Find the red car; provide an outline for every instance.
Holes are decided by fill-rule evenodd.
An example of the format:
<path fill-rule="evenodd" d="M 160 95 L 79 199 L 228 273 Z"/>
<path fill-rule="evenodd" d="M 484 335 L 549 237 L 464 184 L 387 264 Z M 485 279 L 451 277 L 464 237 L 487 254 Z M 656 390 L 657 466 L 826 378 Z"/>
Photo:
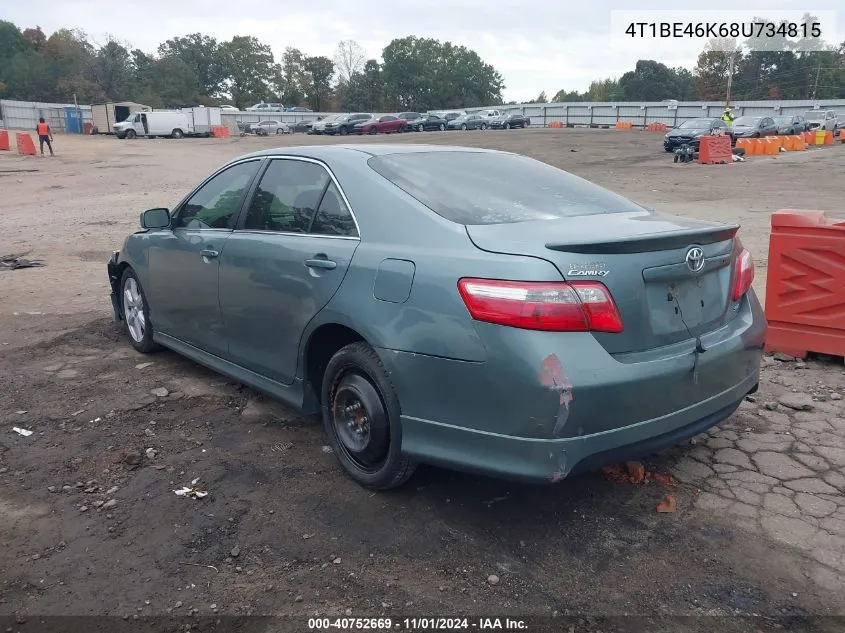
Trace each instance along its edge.
<path fill-rule="evenodd" d="M 376 117 L 357 123 L 354 128 L 356 134 L 372 134 L 401 132 L 405 130 L 407 123 L 408 122 L 393 115 L 385 115 Z"/>

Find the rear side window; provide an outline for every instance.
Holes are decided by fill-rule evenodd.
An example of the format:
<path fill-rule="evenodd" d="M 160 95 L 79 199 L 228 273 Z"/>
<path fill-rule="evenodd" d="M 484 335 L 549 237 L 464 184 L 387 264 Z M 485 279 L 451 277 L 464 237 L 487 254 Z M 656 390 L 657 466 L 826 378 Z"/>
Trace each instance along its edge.
<path fill-rule="evenodd" d="M 468 225 L 509 223 L 607 213 L 642 212 L 643 208 L 624 198 L 590 182 L 539 161 L 515 154 L 497 153 L 436 151 L 393 154 L 371 157 L 367 163 L 372 169 L 439 215 L 453 222 Z"/>
<path fill-rule="evenodd" d="M 294 233 L 307 233 L 324 191 L 329 182 L 329 175 L 323 167 L 313 163 L 295 160 L 279 159 L 272 161 L 263 175 L 248 209 L 244 229 L 266 231 Z"/>

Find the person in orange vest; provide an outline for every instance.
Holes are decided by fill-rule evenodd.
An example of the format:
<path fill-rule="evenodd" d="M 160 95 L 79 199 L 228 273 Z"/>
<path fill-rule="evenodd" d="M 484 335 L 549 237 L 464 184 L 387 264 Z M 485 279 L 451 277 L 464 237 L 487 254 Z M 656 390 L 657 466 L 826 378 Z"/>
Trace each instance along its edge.
<path fill-rule="evenodd" d="M 44 156 L 44 144 L 46 143 L 49 149 L 51 156 L 55 156 L 51 144 L 53 140 L 52 133 L 49 124 L 46 123 L 44 118 L 40 117 L 36 129 L 39 139 L 41 156 Z"/>

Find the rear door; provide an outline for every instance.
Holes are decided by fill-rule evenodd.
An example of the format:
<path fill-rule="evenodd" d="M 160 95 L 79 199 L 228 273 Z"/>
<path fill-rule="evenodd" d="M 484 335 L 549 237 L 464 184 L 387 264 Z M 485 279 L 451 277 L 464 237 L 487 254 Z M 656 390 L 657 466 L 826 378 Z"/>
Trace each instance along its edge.
<path fill-rule="evenodd" d="M 284 384 L 291 384 L 296 376 L 299 343 L 306 325 L 328 302 L 339 288 L 360 239 L 352 213 L 338 185 L 324 165 L 314 160 L 287 157 L 270 160 L 220 258 L 220 303 L 230 355 L 233 361 L 250 370 Z"/>

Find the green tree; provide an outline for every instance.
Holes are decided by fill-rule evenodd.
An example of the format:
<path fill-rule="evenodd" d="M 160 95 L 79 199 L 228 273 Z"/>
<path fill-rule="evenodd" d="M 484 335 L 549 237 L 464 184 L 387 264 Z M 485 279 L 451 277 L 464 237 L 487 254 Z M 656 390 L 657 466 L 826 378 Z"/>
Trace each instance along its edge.
<path fill-rule="evenodd" d="M 0 71 L 2 71 L 3 63 L 13 58 L 16 54 L 25 52 L 29 48 L 19 28 L 11 22 L 0 20 Z"/>
<path fill-rule="evenodd" d="M 114 39 L 110 39 L 107 43 L 98 50 L 93 61 L 93 80 L 99 89 L 102 98 L 112 100 L 123 100 L 127 98 L 131 89 L 132 72 L 130 55 L 128 49 Z"/>
<path fill-rule="evenodd" d="M 626 72 L 619 80 L 619 86 L 622 91 L 623 99 L 627 101 L 657 101 L 677 98 L 678 80 L 672 69 L 661 63 L 651 60 L 638 60 L 633 71 Z"/>
<path fill-rule="evenodd" d="M 540 95 L 534 99 L 527 102 L 528 103 L 539 104 L 543 104 L 548 103 L 548 99 L 546 95 L 545 91 L 541 91 Z"/>
<path fill-rule="evenodd" d="M 213 97 L 219 94 L 229 73 L 226 62 L 226 57 L 221 46 L 215 38 L 197 33 L 170 39 L 159 46 L 158 51 L 160 58 L 178 58 L 192 70 L 202 94 Z"/>
<path fill-rule="evenodd" d="M 331 59 L 323 56 L 317 56 L 313 57 L 306 57 L 303 62 L 303 66 L 307 76 L 306 94 L 312 109 L 316 111 L 321 111 L 328 101 L 331 96 L 331 80 L 334 73 L 334 64 Z"/>
<path fill-rule="evenodd" d="M 304 67 L 305 55 L 298 49 L 291 47 L 287 47 L 282 55 L 281 74 L 277 82 L 277 91 L 283 103 L 287 105 L 301 105 L 305 100 L 307 80 L 307 74 Z"/>
<path fill-rule="evenodd" d="M 383 63 L 381 68 L 388 102 L 396 108 L 424 111 L 428 109 L 465 107 L 470 105 L 499 103 L 504 85 L 501 75 L 490 65 L 483 62 L 477 53 L 462 46 L 456 46 L 448 42 L 442 43 L 435 39 L 411 36 L 392 40 L 384 49 L 382 55 Z"/>
<path fill-rule="evenodd" d="M 221 47 L 222 54 L 228 69 L 228 90 L 235 105 L 242 109 L 249 106 L 253 102 L 265 99 L 271 94 L 270 85 L 274 77 L 274 60 L 272 51 L 268 45 L 263 44 L 256 38 L 252 36 L 234 36 L 231 41 L 224 43 Z"/>

